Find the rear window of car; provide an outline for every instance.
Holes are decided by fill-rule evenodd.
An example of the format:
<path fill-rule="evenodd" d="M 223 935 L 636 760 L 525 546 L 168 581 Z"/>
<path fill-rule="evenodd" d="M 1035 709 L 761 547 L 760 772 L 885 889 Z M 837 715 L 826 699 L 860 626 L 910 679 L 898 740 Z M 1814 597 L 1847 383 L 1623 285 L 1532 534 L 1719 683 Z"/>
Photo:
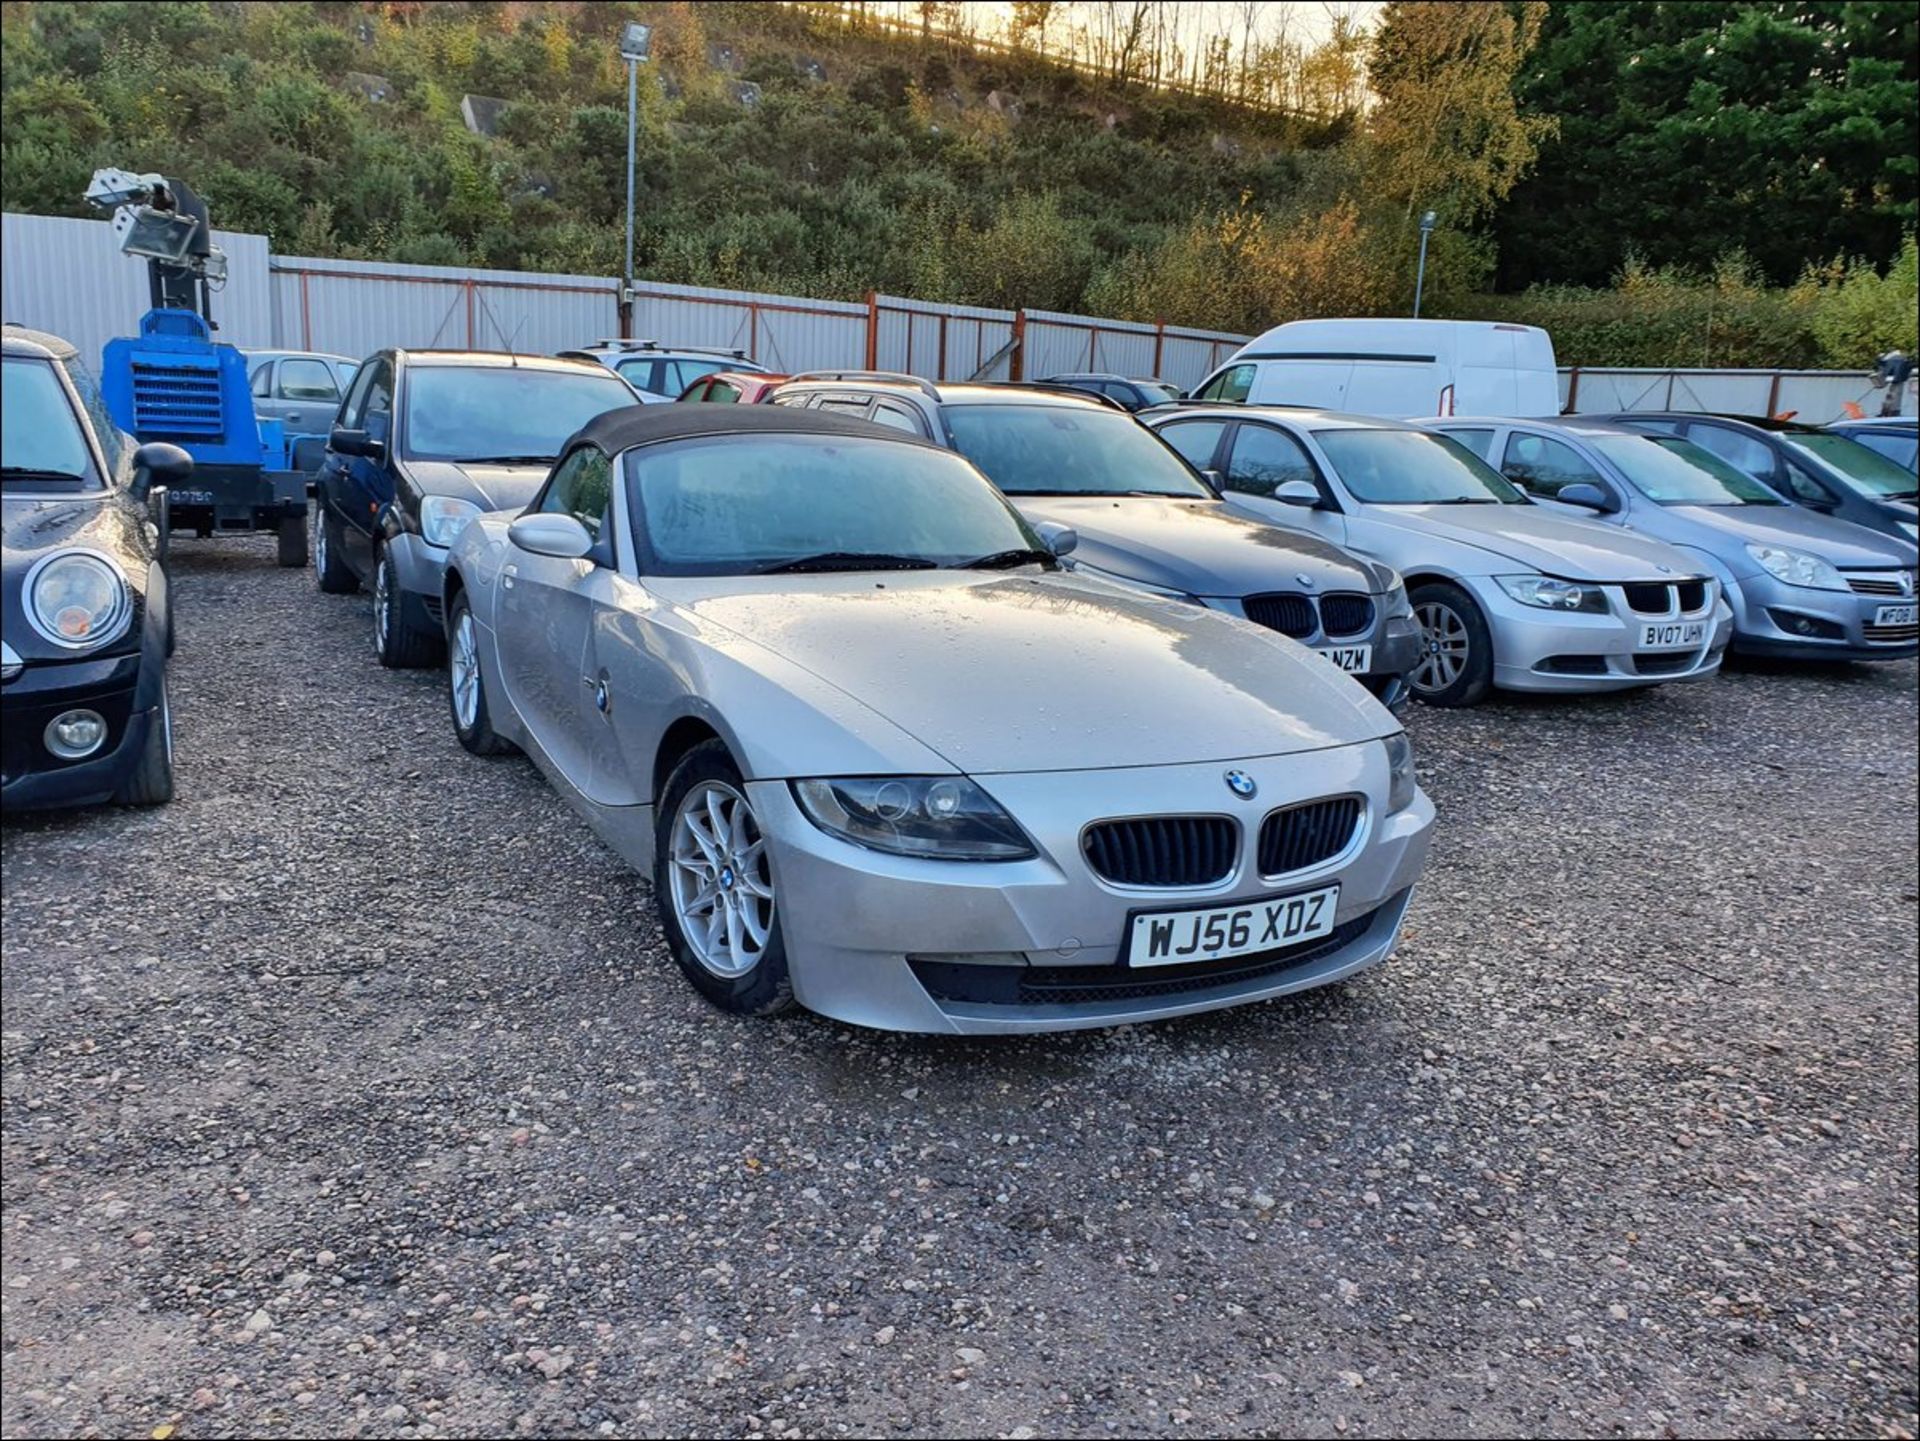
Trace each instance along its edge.
<path fill-rule="evenodd" d="M 1784 437 L 1791 449 L 1820 461 L 1858 491 L 1880 499 L 1913 498 L 1916 479 L 1911 471 L 1848 436 L 1825 432 L 1792 432 Z"/>

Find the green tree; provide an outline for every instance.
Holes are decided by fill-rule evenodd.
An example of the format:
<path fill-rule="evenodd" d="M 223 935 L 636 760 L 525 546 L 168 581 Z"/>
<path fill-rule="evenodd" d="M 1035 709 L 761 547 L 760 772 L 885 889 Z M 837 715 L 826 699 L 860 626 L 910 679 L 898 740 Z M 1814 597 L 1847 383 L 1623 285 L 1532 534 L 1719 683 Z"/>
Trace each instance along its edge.
<path fill-rule="evenodd" d="M 1633 247 L 1653 264 L 1702 264 L 1727 250 L 1742 249 L 1774 283 L 1790 283 L 1810 256 L 1860 255 L 1885 264 L 1915 221 L 1920 145 L 1920 11 L 1910 0 L 1849 0 L 1845 3 L 1631 3 L 1625 0 L 1552 5 L 1517 90 L 1524 112 L 1560 122 L 1531 177 L 1518 186 L 1499 219 L 1500 278 L 1510 288 L 1545 280 L 1602 285 Z"/>

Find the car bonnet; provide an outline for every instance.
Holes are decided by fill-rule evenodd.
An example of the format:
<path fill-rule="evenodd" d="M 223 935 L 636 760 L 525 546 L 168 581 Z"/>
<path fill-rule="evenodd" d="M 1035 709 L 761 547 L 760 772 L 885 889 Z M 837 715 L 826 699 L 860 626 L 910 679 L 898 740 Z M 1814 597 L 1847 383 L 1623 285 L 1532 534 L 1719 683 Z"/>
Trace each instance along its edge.
<path fill-rule="evenodd" d="M 1601 582 L 1656 579 L 1667 574 L 1700 572 L 1699 565 L 1665 542 L 1588 519 L 1558 513 L 1542 505 L 1485 504 L 1481 505 L 1366 505 L 1365 519 L 1402 531 L 1408 540 L 1392 559 L 1405 571 L 1420 564 L 1418 538 L 1423 536 L 1485 551 L 1488 575 L 1515 568 L 1572 579 Z"/>

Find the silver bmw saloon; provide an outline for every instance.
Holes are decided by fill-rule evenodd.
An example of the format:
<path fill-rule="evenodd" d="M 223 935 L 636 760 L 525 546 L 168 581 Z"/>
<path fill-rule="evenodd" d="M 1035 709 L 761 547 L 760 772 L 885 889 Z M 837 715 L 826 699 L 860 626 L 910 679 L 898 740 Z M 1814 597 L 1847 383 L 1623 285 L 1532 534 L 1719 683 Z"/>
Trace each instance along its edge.
<path fill-rule="evenodd" d="M 457 538 L 446 570 L 450 713 L 460 742 L 476 755 L 523 749 L 611 847 L 651 878 L 666 943 L 694 988 L 733 1014 L 765 1015 L 795 1004 L 869 1027 L 944 1033 L 1009 1033 L 1116 1024 L 1234 1005 L 1343 979 L 1390 953 L 1425 859 L 1433 816 L 1398 721 L 1361 686 L 1292 641 L 1234 618 L 1059 568 L 1076 537 L 1064 527 L 1032 528 L 963 457 L 862 420 L 787 408 L 682 406 L 612 411 L 579 432 L 525 511 L 478 517 Z"/>

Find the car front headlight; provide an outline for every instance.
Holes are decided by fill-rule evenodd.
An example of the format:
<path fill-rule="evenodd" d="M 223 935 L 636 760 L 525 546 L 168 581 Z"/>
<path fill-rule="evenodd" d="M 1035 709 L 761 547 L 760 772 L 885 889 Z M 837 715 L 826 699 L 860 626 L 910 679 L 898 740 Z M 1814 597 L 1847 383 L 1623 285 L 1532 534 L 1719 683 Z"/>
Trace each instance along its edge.
<path fill-rule="evenodd" d="M 1412 804 L 1416 791 L 1412 746 L 1408 737 L 1403 731 L 1386 737 L 1385 744 L 1389 766 L 1388 815 L 1396 814 Z"/>
<path fill-rule="evenodd" d="M 1764 570 L 1784 583 L 1798 587 L 1844 591 L 1849 589 L 1843 577 L 1831 563 L 1818 556 L 1781 547 L 1763 544 L 1747 544 L 1746 550 Z"/>
<path fill-rule="evenodd" d="M 1608 608 L 1604 590 L 1598 585 L 1572 582 L 1541 575 L 1497 576 L 1496 581 L 1512 599 L 1531 607 L 1575 613 L 1605 614 Z"/>
<path fill-rule="evenodd" d="M 101 553 L 71 550 L 54 553 L 36 564 L 26 580 L 27 618 L 41 637 L 64 649 L 83 650 L 105 645 L 124 633 L 132 616 L 132 598 L 120 567 Z"/>
<path fill-rule="evenodd" d="M 1009 860 L 1033 858 L 1035 850 L 1013 819 L 974 782 L 961 776 L 806 779 L 790 783 L 797 802 L 810 821 L 825 832 L 863 847 L 892 854 L 933 859 L 976 860 Z"/>
<path fill-rule="evenodd" d="M 439 547 L 449 547 L 468 521 L 482 513 L 480 507 L 464 499 L 442 496 L 428 496 L 423 499 L 421 509 L 421 534 L 426 543 Z"/>
<path fill-rule="evenodd" d="M 1384 597 L 1384 612 L 1389 616 L 1411 615 L 1411 604 L 1406 592 L 1403 576 L 1394 568 L 1383 565 L 1378 568 L 1382 574 L 1382 593 Z"/>

